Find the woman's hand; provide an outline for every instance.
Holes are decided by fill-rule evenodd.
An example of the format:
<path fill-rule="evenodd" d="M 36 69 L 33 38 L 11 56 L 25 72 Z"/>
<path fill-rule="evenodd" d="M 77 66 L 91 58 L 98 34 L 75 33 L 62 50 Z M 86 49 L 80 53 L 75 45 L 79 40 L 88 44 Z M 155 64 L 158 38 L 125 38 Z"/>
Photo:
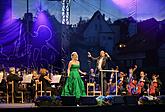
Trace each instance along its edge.
<path fill-rule="evenodd" d="M 85 72 L 83 72 L 83 75 L 87 75 L 87 73 Z"/>

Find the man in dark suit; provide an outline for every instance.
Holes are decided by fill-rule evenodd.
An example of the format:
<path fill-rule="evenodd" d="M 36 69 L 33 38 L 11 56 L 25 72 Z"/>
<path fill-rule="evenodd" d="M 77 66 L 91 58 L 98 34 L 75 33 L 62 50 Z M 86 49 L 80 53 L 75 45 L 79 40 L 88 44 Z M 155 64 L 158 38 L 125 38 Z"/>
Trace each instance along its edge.
<path fill-rule="evenodd" d="M 99 82 L 101 83 L 101 79 L 100 76 L 101 78 L 100 71 L 100 70 L 104 70 L 108 68 L 107 62 L 112 59 L 111 58 L 109 55 L 109 54 L 102 50 L 101 52 L 100 50 L 100 56 L 96 58 L 92 57 L 91 53 L 89 51 L 88 53 L 88 57 L 93 60 L 96 60 L 97 61 L 96 66 L 96 74 L 99 74 L 99 78 L 100 78 Z M 103 81 L 103 95 L 106 96 L 106 90 L 107 86 L 106 73 L 104 73 L 103 78 L 104 76 Z"/>

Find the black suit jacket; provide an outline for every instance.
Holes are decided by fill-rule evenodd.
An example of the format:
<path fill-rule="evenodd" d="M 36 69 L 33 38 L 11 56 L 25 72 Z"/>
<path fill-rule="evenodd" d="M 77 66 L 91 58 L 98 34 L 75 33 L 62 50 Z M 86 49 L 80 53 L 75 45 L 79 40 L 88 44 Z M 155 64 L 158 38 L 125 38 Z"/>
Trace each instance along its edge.
<path fill-rule="evenodd" d="M 112 60 L 111 59 L 111 57 L 109 57 L 105 56 L 103 59 L 101 67 L 103 70 L 106 69 L 108 69 L 108 61 Z M 99 62 L 101 58 L 100 56 L 96 58 L 92 57 L 90 57 L 91 59 L 97 61 L 96 64 L 96 71 L 95 69 L 96 74 L 100 74 L 98 67 L 99 66 Z M 107 79 L 110 77 L 106 77 L 108 76 L 106 75 L 110 73 L 104 73 L 103 77 Z M 100 75 L 99 76 L 100 78 Z"/>
<path fill-rule="evenodd" d="M 107 67 L 107 61 L 111 60 L 111 58 L 106 56 L 104 57 L 103 58 L 103 59 L 101 67 L 103 69 L 107 69 L 108 65 Z M 96 66 L 97 71 L 98 70 L 99 62 L 101 58 L 100 56 L 96 58 L 92 57 L 89 57 L 93 60 L 96 60 L 97 61 Z"/>
<path fill-rule="evenodd" d="M 23 80 L 23 78 L 22 77 L 18 77 L 18 75 L 13 74 L 9 74 L 7 77 L 7 82 L 15 81 L 14 82 L 14 93 L 17 93 L 18 89 L 18 82 Z"/>

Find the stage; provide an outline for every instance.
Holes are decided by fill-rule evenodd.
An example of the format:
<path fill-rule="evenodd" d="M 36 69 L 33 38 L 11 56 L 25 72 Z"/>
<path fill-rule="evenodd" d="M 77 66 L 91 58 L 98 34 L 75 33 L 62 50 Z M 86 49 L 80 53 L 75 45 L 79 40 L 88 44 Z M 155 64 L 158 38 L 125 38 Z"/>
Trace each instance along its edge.
<path fill-rule="evenodd" d="M 41 112 L 44 111 L 54 112 L 58 111 L 62 112 L 66 111 L 71 112 L 136 112 L 163 112 L 162 109 L 165 109 L 165 105 L 134 105 L 117 105 L 103 106 L 91 105 L 75 106 L 44 106 L 38 107 L 33 103 L 28 103 L 22 104 L 17 103 L 13 104 L 0 104 L 0 111 L 20 111 L 27 112 L 31 111 L 36 112 L 37 111 Z"/>

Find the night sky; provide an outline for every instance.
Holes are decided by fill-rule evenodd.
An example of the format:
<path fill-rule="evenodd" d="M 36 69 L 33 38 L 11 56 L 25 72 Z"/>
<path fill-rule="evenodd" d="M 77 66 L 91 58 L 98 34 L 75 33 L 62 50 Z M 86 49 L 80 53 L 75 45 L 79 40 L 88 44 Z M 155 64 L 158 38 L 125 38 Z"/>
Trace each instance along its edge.
<path fill-rule="evenodd" d="M 105 14 L 106 18 L 111 18 L 112 21 L 116 20 L 120 18 L 131 16 L 138 20 L 142 20 L 154 17 L 155 18 L 158 20 L 162 20 L 165 19 L 165 0 L 71 0 L 71 24 L 76 24 L 79 20 L 80 16 L 84 19 L 90 19 L 93 14 L 96 10 L 101 10 L 101 12 Z M 39 1 L 41 1 L 41 3 L 42 9 L 46 10 L 48 9 L 51 14 L 56 16 L 56 19 L 57 17 L 60 22 L 61 20 L 61 7 L 62 7 L 61 3 L 56 1 L 40 0 L 29 0 L 30 3 L 29 4 L 30 6 L 29 11 L 33 13 L 35 15 L 39 6 Z M 26 12 L 26 0 L 13 0 L 13 18 L 22 18 L 24 13 Z"/>

